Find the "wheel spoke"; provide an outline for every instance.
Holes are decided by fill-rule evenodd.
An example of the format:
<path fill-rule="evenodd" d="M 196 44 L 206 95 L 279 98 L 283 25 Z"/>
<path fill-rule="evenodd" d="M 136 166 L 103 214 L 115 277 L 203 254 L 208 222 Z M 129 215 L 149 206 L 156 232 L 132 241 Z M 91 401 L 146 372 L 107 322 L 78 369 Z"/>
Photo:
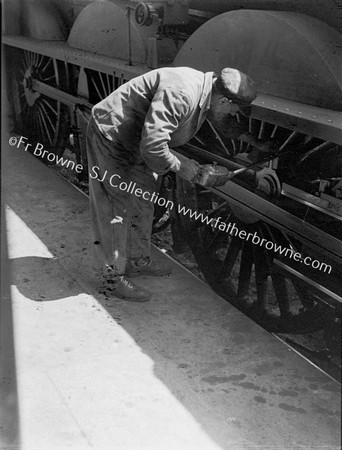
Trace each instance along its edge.
<path fill-rule="evenodd" d="M 58 116 L 58 110 L 53 108 L 53 107 L 49 102 L 48 100 L 52 100 L 47 98 L 42 98 L 42 102 L 47 105 L 47 106 L 50 110 L 55 116 Z"/>
<path fill-rule="evenodd" d="M 25 114 L 25 122 L 28 122 L 29 121 L 30 113 L 30 109 L 28 106 Z M 26 111 L 24 110 L 21 112 L 23 113 Z"/>
<path fill-rule="evenodd" d="M 99 77 L 100 79 L 103 92 L 103 96 L 106 97 L 107 95 L 107 89 L 104 83 L 104 80 L 102 75 L 100 73 L 100 77 Z"/>
<path fill-rule="evenodd" d="M 28 51 L 24 51 L 24 58 L 26 67 L 29 67 L 30 65 L 30 56 Z"/>
<path fill-rule="evenodd" d="M 52 76 L 47 77 L 42 80 L 43 82 L 47 83 L 51 81 L 56 79 L 56 76 L 54 75 L 50 75 Z"/>
<path fill-rule="evenodd" d="M 107 93 L 108 91 L 108 93 L 112 92 L 111 85 L 110 75 L 108 74 L 106 74 L 106 82 L 108 89 Z"/>
<path fill-rule="evenodd" d="M 38 124 L 39 124 L 40 133 L 43 137 L 44 131 L 44 129 L 41 117 L 39 113 L 39 111 L 37 111 Z"/>
<path fill-rule="evenodd" d="M 56 81 L 56 86 L 59 86 L 59 74 L 57 60 L 55 59 L 53 59 L 53 68 Z"/>
<path fill-rule="evenodd" d="M 204 148 L 205 144 L 196 134 L 194 137 L 195 141 L 196 139 Z"/>
<path fill-rule="evenodd" d="M 326 150 L 333 147 L 336 144 L 330 143 L 332 142 L 327 141 L 315 147 L 309 151 L 301 158 L 300 163 L 304 162 L 305 160 L 315 153 L 316 153 L 322 150 Z"/>
<path fill-rule="evenodd" d="M 109 89 L 109 93 L 113 92 L 114 88 L 113 76 L 108 74 L 107 75 L 107 81 Z"/>
<path fill-rule="evenodd" d="M 292 142 L 299 134 L 299 133 L 295 131 L 290 134 L 290 135 L 285 141 L 279 148 L 279 151 L 283 150 L 286 146 Z"/>
<path fill-rule="evenodd" d="M 211 130 L 214 134 L 216 139 L 217 139 L 221 146 L 223 150 L 224 150 L 228 157 L 230 157 L 230 153 L 223 141 L 214 127 L 208 119 L 207 118 L 207 123 L 208 123 Z"/>
<path fill-rule="evenodd" d="M 31 66 L 33 66 L 34 58 L 34 54 L 33 52 L 29 52 L 30 67 Z"/>
<path fill-rule="evenodd" d="M 39 130 L 39 125 L 37 117 L 37 115 L 35 112 L 33 115 L 33 130 L 35 138 L 38 138 Z"/>
<path fill-rule="evenodd" d="M 38 61 L 37 64 L 37 70 L 38 68 L 40 72 L 41 70 L 41 66 L 44 61 L 45 57 L 44 55 L 39 55 Z"/>
<path fill-rule="evenodd" d="M 314 301 L 312 296 L 307 292 L 305 283 L 299 280 L 292 279 L 292 283 L 297 293 L 300 298 L 303 305 L 305 309 L 311 309 L 314 305 Z"/>
<path fill-rule="evenodd" d="M 95 88 L 95 89 L 97 93 L 99 101 L 100 100 L 102 99 L 102 96 L 96 83 L 93 77 L 92 79 L 92 83 Z"/>
<path fill-rule="evenodd" d="M 224 201 L 223 203 L 209 213 L 206 214 L 204 208 L 203 211 L 203 216 L 207 217 L 206 221 L 204 224 L 201 220 L 194 221 L 192 228 L 194 230 L 203 227 L 210 226 L 211 221 L 210 219 L 217 217 L 221 210 L 226 206 L 228 202 Z M 200 192 L 201 195 L 206 194 L 210 194 L 210 191 L 204 191 Z"/>
<path fill-rule="evenodd" d="M 35 67 L 36 68 L 39 57 L 39 54 L 37 53 L 33 53 L 33 65 L 32 63 L 33 67 Z"/>
<path fill-rule="evenodd" d="M 242 246 L 242 240 L 238 238 L 234 237 L 233 237 L 228 247 L 225 258 L 222 264 L 220 271 L 220 276 L 224 275 L 225 277 L 229 277 L 232 269 L 235 263 Z"/>
<path fill-rule="evenodd" d="M 214 249 L 218 240 L 222 235 L 222 231 L 220 230 L 215 228 L 215 230 L 210 229 L 211 233 L 206 234 L 207 238 L 203 245 L 206 252 L 207 252 Z M 223 208 L 228 203 L 225 201 L 219 206 L 210 213 L 208 215 L 209 218 L 218 217 L 218 215 Z M 226 224 L 230 221 L 231 213 L 232 212 L 229 212 L 225 220 L 221 220 L 222 223 L 226 223 Z"/>
<path fill-rule="evenodd" d="M 208 252 L 216 247 L 215 246 L 215 245 L 217 241 L 220 236 L 221 232 L 219 230 L 214 232 L 213 232 L 211 237 L 208 243 L 206 243 L 203 247 L 206 252 Z"/>
<path fill-rule="evenodd" d="M 271 137 L 272 140 L 275 136 L 278 129 L 278 125 L 275 125 L 273 129 L 270 137 Z"/>
<path fill-rule="evenodd" d="M 241 262 L 239 276 L 237 296 L 239 300 L 244 301 L 248 294 L 251 278 L 253 262 L 253 257 L 252 244 L 243 243 L 243 246 L 241 256 Z"/>
<path fill-rule="evenodd" d="M 40 73 L 44 73 L 46 69 L 47 69 L 49 65 L 52 60 L 52 59 L 53 58 L 49 57 L 46 62 L 44 66 L 40 71 Z"/>
<path fill-rule="evenodd" d="M 268 282 L 269 270 L 266 258 L 265 257 L 265 252 L 257 247 L 253 249 L 254 256 L 253 254 L 254 259 L 255 269 L 255 276 L 257 292 L 257 300 L 259 311 L 263 311 L 267 310 L 268 304 Z"/>
<path fill-rule="evenodd" d="M 51 146 L 53 142 L 53 141 L 51 137 L 49 129 L 45 119 L 44 112 L 41 111 L 41 109 L 39 109 L 40 115 L 43 123 L 45 135 L 48 137 L 50 144 Z"/>
<path fill-rule="evenodd" d="M 263 139 L 264 137 L 265 127 L 265 123 L 266 122 L 262 121 L 260 127 L 258 137 L 258 139 Z"/>
<path fill-rule="evenodd" d="M 45 107 L 41 102 L 39 105 L 39 108 L 42 108 L 43 112 L 44 110 L 45 115 L 48 120 L 49 123 L 51 127 L 53 132 L 55 133 L 56 131 L 56 127 L 52 122 L 50 117 Z"/>
<path fill-rule="evenodd" d="M 277 299 L 281 316 L 285 317 L 290 314 L 290 304 L 289 297 L 288 288 L 285 277 L 273 271 L 271 276 L 274 289 Z"/>
<path fill-rule="evenodd" d="M 266 225 L 268 233 L 270 237 L 270 240 L 275 243 L 280 240 L 282 245 L 286 246 L 295 252 L 299 250 L 300 249 L 295 248 L 294 245 L 293 241 L 291 241 L 287 235 L 283 233 L 281 233 L 281 237 L 278 241 L 276 238 L 270 226 Z"/>
<path fill-rule="evenodd" d="M 242 153 L 245 145 L 244 146 L 245 143 L 244 142 L 240 140 L 239 151 L 239 153 Z"/>

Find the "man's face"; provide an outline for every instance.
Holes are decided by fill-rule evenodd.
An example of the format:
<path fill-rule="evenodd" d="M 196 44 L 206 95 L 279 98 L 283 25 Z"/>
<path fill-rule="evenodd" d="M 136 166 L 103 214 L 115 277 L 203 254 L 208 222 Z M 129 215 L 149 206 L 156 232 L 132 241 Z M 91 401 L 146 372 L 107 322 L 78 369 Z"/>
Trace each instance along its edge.
<path fill-rule="evenodd" d="M 239 106 L 221 94 L 212 92 L 212 94 L 209 111 L 208 112 L 208 116 L 209 120 L 213 122 L 214 125 L 222 122 L 223 118 L 229 115 L 235 116 L 239 110 Z"/>

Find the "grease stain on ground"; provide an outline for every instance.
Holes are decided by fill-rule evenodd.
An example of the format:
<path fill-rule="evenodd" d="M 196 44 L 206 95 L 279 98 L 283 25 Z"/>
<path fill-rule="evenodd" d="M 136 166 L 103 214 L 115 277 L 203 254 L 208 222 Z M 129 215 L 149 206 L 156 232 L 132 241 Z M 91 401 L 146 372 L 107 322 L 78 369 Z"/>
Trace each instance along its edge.
<path fill-rule="evenodd" d="M 340 394 L 340 386 L 334 383 L 330 383 L 326 385 L 324 385 L 323 384 L 322 389 L 329 392 L 337 392 L 335 393 Z"/>
<path fill-rule="evenodd" d="M 278 403 L 278 407 L 287 411 L 300 413 L 301 414 L 305 414 L 307 411 L 302 408 L 298 408 L 288 404 L 284 403 L 280 403 L 279 405 Z"/>
<path fill-rule="evenodd" d="M 230 375 L 228 378 L 227 376 L 228 380 L 229 381 L 240 381 L 246 378 L 248 376 L 245 374 L 240 374 L 238 375 Z"/>
<path fill-rule="evenodd" d="M 264 397 L 260 396 L 255 396 L 254 398 L 256 402 L 263 404 L 267 403 L 266 402 L 266 399 Z"/>
<path fill-rule="evenodd" d="M 228 381 L 229 381 L 229 377 L 223 376 L 217 376 L 213 375 L 208 377 L 202 378 L 203 381 L 208 383 L 212 385 L 220 384 L 225 383 Z"/>
<path fill-rule="evenodd" d="M 184 363 L 180 363 L 178 366 L 179 368 L 184 369 L 189 367 L 189 364 Z"/>
<path fill-rule="evenodd" d="M 317 404 L 313 403 L 312 406 L 314 411 L 325 416 L 337 416 L 340 414 L 336 411 L 333 411 L 326 408 L 324 408 Z"/>

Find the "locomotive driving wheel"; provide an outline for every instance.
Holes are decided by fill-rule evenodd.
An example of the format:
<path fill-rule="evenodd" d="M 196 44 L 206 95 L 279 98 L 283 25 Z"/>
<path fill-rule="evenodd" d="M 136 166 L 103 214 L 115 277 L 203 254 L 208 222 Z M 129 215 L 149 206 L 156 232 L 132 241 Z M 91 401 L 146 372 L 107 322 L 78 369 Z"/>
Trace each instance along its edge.
<path fill-rule="evenodd" d="M 213 289 L 222 296 L 233 301 L 235 305 L 271 331 L 302 332 L 310 332 L 324 327 L 323 314 L 324 305 L 307 284 L 304 277 L 292 277 L 278 260 L 274 247 L 289 249 L 293 252 L 303 253 L 307 250 L 299 240 L 269 223 L 258 219 L 245 205 L 241 206 L 222 197 L 216 192 L 177 178 L 177 201 L 187 208 L 178 216 L 185 232 L 187 241 L 204 276 Z M 237 182 L 271 202 L 276 201 L 278 206 L 289 199 L 283 199 L 281 193 L 281 182 L 294 183 L 298 188 L 315 190 L 314 178 L 325 176 L 336 177 L 342 168 L 336 166 L 336 151 L 342 158 L 342 149 L 334 144 L 255 119 L 239 118 L 253 134 L 261 138 L 274 140 L 280 149 L 280 157 L 266 167 L 260 166 L 256 175 L 254 186 L 242 179 Z M 239 140 L 219 140 L 220 145 L 214 148 L 212 136 L 206 135 L 210 142 L 210 149 L 235 162 L 247 157 L 251 147 Z M 204 135 L 200 135 L 197 141 L 207 148 Z M 325 161 L 325 168 L 316 164 L 319 156 Z M 332 219 L 333 227 L 337 233 L 338 222 Z M 188 208 L 197 213 L 191 217 L 189 212 L 185 213 Z M 329 151 L 334 152 L 329 166 Z M 239 236 L 240 230 L 244 232 L 243 239 Z M 266 245 L 259 245 L 263 238 Z M 244 239 L 249 234 L 250 240 Z"/>
<path fill-rule="evenodd" d="M 257 245 L 262 239 L 291 249 L 295 252 L 300 250 L 300 244 L 279 230 L 264 222 L 246 223 L 235 215 L 228 201 L 201 187 L 192 185 L 179 179 L 177 185 L 178 190 L 179 202 L 209 218 L 213 219 L 210 226 L 198 220 L 192 220 L 187 216 L 182 215 L 181 220 L 186 233 L 187 241 L 204 276 L 213 289 L 223 297 L 231 299 L 241 309 L 269 328 L 276 330 L 281 328 L 293 331 L 312 331 L 319 328 L 323 325 L 319 319 L 319 308 L 313 298 L 307 292 L 302 290 L 303 284 L 289 279 L 283 271 L 279 270 L 275 264 L 272 253 L 266 248 Z M 235 230 L 243 231 L 253 237 L 253 242 L 244 241 L 237 235 L 226 233 Z M 295 302 L 296 293 L 300 298 L 300 302 Z M 220 230 L 214 224 L 219 223 Z"/>
<path fill-rule="evenodd" d="M 52 87 L 64 89 L 67 83 L 66 73 L 64 63 L 60 62 L 53 58 L 29 51 L 24 50 L 18 52 L 17 56 L 14 60 L 17 66 L 13 71 L 13 78 L 12 82 L 13 88 L 14 117 L 17 130 L 23 134 L 28 138 L 36 141 L 50 148 L 55 148 L 61 138 L 62 132 L 62 128 L 67 122 L 66 118 L 67 108 L 59 101 L 39 92 L 34 89 L 34 79 Z"/>

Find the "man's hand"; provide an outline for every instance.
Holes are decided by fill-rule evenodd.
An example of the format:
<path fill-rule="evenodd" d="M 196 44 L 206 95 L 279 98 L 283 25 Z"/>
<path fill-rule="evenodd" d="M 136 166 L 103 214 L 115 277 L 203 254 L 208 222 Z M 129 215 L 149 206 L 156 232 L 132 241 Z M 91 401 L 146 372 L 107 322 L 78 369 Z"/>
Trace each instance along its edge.
<path fill-rule="evenodd" d="M 180 168 L 181 169 L 177 172 L 180 177 L 187 181 L 193 181 L 198 174 L 201 166 L 200 165 L 197 161 L 191 159 L 187 159 L 187 161 L 182 162 Z"/>
<path fill-rule="evenodd" d="M 170 151 L 176 156 L 180 163 L 177 169 L 176 168 L 176 173 L 183 179 L 190 182 L 194 180 L 194 179 L 198 174 L 200 170 L 201 166 L 196 160 L 190 159 L 179 153 L 173 150 Z"/>

